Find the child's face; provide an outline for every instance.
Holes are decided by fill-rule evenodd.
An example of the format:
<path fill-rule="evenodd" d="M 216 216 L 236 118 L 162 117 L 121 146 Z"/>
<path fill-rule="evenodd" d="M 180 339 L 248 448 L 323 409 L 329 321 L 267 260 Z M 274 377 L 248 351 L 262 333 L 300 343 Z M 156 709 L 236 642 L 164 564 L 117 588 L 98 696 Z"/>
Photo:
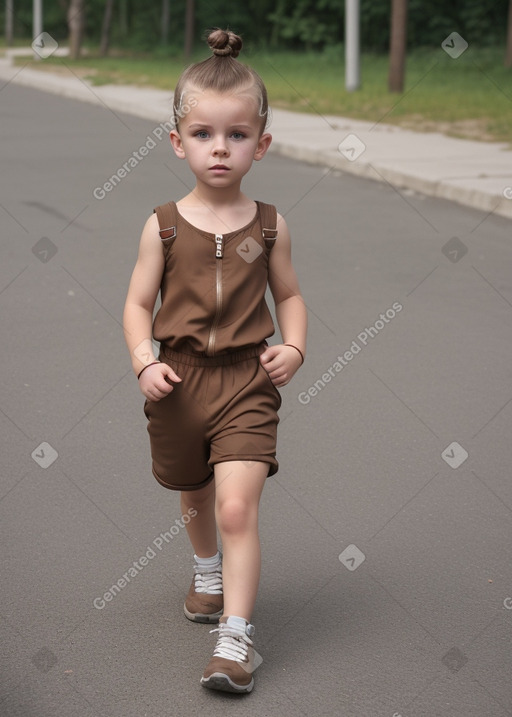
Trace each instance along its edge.
<path fill-rule="evenodd" d="M 197 102 L 179 123 L 179 130 L 173 130 L 170 135 L 172 144 L 177 156 L 182 159 L 186 158 L 198 181 L 212 187 L 227 188 L 240 183 L 243 177 L 249 170 L 254 160 L 258 161 L 264 156 L 271 142 L 271 135 L 267 133 L 261 134 L 262 119 L 259 115 L 257 100 L 251 95 L 221 94 L 213 91 L 197 92 L 191 92 Z"/>

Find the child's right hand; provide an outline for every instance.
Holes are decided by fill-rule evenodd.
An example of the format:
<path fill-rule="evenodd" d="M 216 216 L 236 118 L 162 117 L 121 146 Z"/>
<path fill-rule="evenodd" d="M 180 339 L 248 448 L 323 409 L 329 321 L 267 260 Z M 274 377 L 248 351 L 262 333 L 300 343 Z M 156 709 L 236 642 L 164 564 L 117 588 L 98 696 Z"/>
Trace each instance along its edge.
<path fill-rule="evenodd" d="M 139 379 L 139 387 L 146 398 L 151 401 L 158 401 L 166 396 L 173 391 L 174 386 L 169 382 L 179 383 L 182 379 L 174 372 L 170 366 L 162 362 L 149 366 L 144 370 Z"/>

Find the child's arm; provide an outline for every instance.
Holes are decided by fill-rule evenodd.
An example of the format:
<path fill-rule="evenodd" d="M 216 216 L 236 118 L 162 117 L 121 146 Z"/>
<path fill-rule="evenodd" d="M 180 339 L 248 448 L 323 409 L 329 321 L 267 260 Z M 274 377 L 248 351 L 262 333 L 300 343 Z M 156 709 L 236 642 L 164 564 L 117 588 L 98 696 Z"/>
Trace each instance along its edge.
<path fill-rule="evenodd" d="M 164 269 L 164 259 L 159 234 L 157 217 L 153 214 L 147 221 L 142 233 L 137 261 L 130 282 L 124 310 L 123 323 L 125 339 L 129 349 L 134 373 L 138 376 L 142 369 L 155 361 L 151 342 L 153 313 Z M 139 380 L 141 390 L 148 400 L 158 401 L 174 389 L 167 379 L 176 382 L 182 381 L 170 367 L 163 363 L 157 363 L 144 370 Z"/>
<path fill-rule="evenodd" d="M 305 354 L 306 345 L 307 313 L 300 291 L 297 278 L 291 262 L 291 243 L 286 221 L 278 214 L 278 237 L 270 253 L 269 266 L 269 284 L 275 303 L 277 319 L 283 340 L 283 344 L 275 345 L 268 348 L 260 357 L 261 362 L 276 387 L 285 386 L 291 379 L 302 363 L 302 358 Z"/>

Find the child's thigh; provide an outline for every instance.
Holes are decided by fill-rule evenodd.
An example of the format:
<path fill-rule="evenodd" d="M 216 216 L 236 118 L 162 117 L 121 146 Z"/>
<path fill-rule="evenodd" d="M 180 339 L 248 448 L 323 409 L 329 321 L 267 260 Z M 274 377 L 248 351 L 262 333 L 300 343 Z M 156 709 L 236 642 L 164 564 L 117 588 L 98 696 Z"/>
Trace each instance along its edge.
<path fill-rule="evenodd" d="M 209 425 L 210 451 L 209 466 L 241 463 L 239 471 L 259 462 L 268 465 L 268 475 L 276 474 L 278 467 L 276 456 L 277 428 L 279 420 L 278 413 L 281 403 L 281 396 L 257 358 L 251 361 L 245 362 L 218 373 L 217 380 L 210 381 L 210 390 L 215 389 L 219 397 L 218 405 L 221 409 L 214 412 L 215 420 Z"/>
<path fill-rule="evenodd" d="M 269 470 L 269 463 L 261 461 L 235 461 L 222 462 L 215 464 L 214 471 L 216 502 L 218 506 L 227 501 L 236 501 L 257 507 Z"/>
<path fill-rule="evenodd" d="M 148 422 L 147 428 L 149 433 L 154 476 L 163 486 L 176 490 L 193 490 L 204 487 L 212 477 L 212 468 L 208 465 L 209 447 L 205 437 L 204 418 L 202 409 L 179 384 L 171 394 L 157 402 L 146 401 L 144 409 Z"/>

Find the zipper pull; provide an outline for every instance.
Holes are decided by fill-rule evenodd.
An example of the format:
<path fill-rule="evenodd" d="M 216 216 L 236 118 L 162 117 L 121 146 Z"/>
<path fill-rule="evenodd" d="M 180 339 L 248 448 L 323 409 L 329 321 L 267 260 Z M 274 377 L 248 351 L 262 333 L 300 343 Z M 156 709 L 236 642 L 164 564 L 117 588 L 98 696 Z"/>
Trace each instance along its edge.
<path fill-rule="evenodd" d="M 223 235 L 216 234 L 215 237 L 215 254 L 216 258 L 222 258 L 223 256 Z"/>

